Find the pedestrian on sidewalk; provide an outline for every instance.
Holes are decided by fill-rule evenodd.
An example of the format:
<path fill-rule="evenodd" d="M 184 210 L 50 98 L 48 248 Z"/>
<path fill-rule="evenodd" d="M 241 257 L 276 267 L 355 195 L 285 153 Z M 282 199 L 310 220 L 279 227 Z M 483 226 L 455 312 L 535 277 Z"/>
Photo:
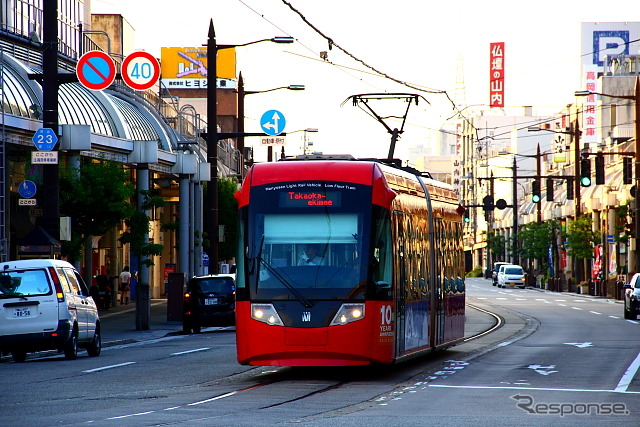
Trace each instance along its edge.
<path fill-rule="evenodd" d="M 131 274 L 129 270 L 129 266 L 125 266 L 122 272 L 119 277 L 119 291 L 121 292 L 120 299 L 120 305 L 128 304 L 129 300 L 129 295 L 131 278 Z"/>

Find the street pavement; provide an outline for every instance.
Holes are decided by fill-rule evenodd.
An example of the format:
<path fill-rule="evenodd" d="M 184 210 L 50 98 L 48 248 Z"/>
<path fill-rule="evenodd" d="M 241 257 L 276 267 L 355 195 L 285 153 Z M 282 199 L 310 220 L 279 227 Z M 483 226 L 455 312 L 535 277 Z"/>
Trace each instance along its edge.
<path fill-rule="evenodd" d="M 157 339 L 169 335 L 182 333 L 182 321 L 168 320 L 167 299 L 152 299 L 150 311 L 149 326 L 149 330 L 136 330 L 136 301 L 131 301 L 126 305 L 117 305 L 107 310 L 99 310 L 99 316 L 101 320 L 103 347 Z"/>
<path fill-rule="evenodd" d="M 151 299 L 149 330 L 136 330 L 136 301 L 130 301 L 128 305 L 118 305 L 107 310 L 100 310 L 99 314 L 102 324 L 102 338 L 104 347 L 134 342 L 151 340 L 182 333 L 182 321 L 168 320 L 167 299 Z M 497 323 L 497 319 L 493 316 L 472 306 L 467 305 L 465 319 L 465 338 L 471 337 L 490 329 Z M 524 323 L 514 315 L 510 315 L 504 320 L 507 325 L 515 323 L 524 327 Z M 564 293 L 562 294 L 588 298 L 599 298 L 586 295 Z M 536 288 L 527 288 L 539 291 L 543 293 L 548 291 Z M 490 280 L 482 279 L 488 283 Z M 504 313 L 500 316 L 505 317 Z"/>

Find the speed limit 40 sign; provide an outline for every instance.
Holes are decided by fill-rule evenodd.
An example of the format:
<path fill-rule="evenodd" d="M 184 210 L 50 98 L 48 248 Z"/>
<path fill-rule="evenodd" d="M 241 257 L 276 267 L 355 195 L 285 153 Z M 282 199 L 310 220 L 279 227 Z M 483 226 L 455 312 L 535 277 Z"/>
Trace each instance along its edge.
<path fill-rule="evenodd" d="M 147 90 L 154 86 L 158 81 L 160 74 L 160 66 L 158 60 L 152 55 L 146 52 L 134 52 L 126 57 L 122 65 L 122 78 L 128 86 L 135 90 Z"/>

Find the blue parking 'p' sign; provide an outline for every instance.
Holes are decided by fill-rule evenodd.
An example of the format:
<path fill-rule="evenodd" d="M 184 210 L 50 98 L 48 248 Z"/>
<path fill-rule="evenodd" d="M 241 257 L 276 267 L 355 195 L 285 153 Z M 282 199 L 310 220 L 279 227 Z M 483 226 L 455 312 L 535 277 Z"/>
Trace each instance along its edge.
<path fill-rule="evenodd" d="M 32 140 L 37 150 L 42 151 L 48 151 L 52 150 L 58 141 L 58 138 L 53 129 L 49 128 L 39 128 L 35 133 Z"/>

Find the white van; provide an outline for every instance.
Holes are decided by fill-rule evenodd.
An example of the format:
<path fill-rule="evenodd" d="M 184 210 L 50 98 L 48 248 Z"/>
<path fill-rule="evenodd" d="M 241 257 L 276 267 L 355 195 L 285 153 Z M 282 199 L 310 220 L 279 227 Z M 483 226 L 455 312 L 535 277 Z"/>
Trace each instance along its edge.
<path fill-rule="evenodd" d="M 100 322 L 96 305 L 89 293 L 89 289 L 75 268 L 66 261 L 51 259 L 35 259 L 0 263 L 0 353 L 4 355 L 11 353 L 15 362 L 25 362 L 27 352 L 47 350 L 56 350 L 64 353 L 67 359 L 77 359 L 78 347 L 86 348 L 89 356 L 99 356 L 101 348 Z"/>

